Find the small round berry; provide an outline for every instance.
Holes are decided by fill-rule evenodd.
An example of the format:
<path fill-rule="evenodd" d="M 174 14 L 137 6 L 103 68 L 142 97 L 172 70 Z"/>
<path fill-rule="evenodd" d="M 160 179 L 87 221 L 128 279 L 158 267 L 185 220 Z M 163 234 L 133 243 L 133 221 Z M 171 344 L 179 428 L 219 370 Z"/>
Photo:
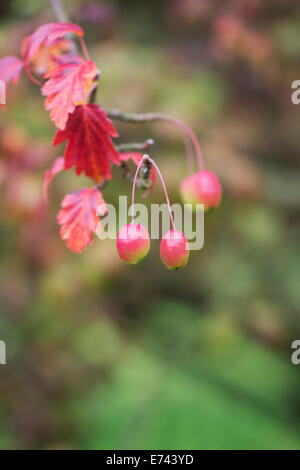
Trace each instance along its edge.
<path fill-rule="evenodd" d="M 195 175 L 194 174 L 191 176 L 189 176 L 182 180 L 180 187 L 180 191 L 183 202 L 187 204 L 196 204 L 197 202 L 194 184 L 194 179 Z"/>
<path fill-rule="evenodd" d="M 119 231 L 117 238 L 117 248 L 120 258 L 124 261 L 130 264 L 136 264 L 142 260 L 148 253 L 150 248 L 150 238 L 149 234 L 147 230 L 143 225 L 139 224 L 131 224 L 124 225 Z"/>
<path fill-rule="evenodd" d="M 173 270 L 182 267 L 186 266 L 189 256 L 189 247 L 187 239 L 183 233 L 175 230 L 169 230 L 162 239 L 160 246 L 160 256 L 162 261 L 168 269 Z"/>
<path fill-rule="evenodd" d="M 191 176 L 184 179 L 181 184 L 180 188 L 183 200 L 186 203 L 192 204 L 194 206 L 197 204 L 204 204 L 204 209 L 207 210 L 211 208 L 216 207 L 220 204 L 220 202 L 222 195 L 222 189 L 219 181 L 216 175 L 212 171 L 208 170 L 204 170 L 198 172 Z"/>

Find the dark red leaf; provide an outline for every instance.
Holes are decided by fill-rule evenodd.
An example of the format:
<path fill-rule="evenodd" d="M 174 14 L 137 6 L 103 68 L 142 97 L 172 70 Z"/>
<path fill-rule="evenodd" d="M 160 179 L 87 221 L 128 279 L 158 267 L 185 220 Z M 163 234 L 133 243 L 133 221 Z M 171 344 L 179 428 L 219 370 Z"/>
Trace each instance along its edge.
<path fill-rule="evenodd" d="M 113 145 L 111 137 L 117 137 L 118 134 L 112 122 L 107 118 L 107 114 L 95 103 L 76 107 L 74 113 L 70 115 L 65 130 L 58 130 L 53 141 L 54 146 L 68 140 L 64 155 L 65 159 L 65 169 L 69 169 L 75 164 L 77 176 L 83 171 L 89 177 L 97 181 L 102 181 L 111 178 L 111 173 L 110 162 L 120 165 L 120 157 Z"/>
<path fill-rule="evenodd" d="M 59 225 L 61 225 L 60 234 L 62 239 L 66 241 L 67 247 L 74 253 L 80 253 L 86 249 L 87 245 L 91 245 L 93 241 L 92 237 L 92 233 L 96 233 L 96 229 L 99 223 L 99 220 L 97 216 L 97 208 L 103 215 L 106 211 L 105 202 L 100 191 L 96 188 L 84 188 L 80 190 L 66 195 L 63 200 L 61 206 L 62 208 L 58 214 L 57 219 Z"/>

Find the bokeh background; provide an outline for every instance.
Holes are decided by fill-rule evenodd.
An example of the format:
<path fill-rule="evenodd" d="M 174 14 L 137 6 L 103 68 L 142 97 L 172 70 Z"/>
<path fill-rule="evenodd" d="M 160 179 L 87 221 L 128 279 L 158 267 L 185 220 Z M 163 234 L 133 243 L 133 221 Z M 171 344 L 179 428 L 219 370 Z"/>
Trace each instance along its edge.
<path fill-rule="evenodd" d="M 169 273 L 159 260 L 159 242 L 152 242 L 150 255 L 136 267 L 124 265 L 117 256 L 114 242 L 98 240 L 80 256 L 69 252 L 60 238 L 56 218 L 63 195 L 90 183 L 83 177 L 76 177 L 73 171 L 57 176 L 51 187 L 49 207 L 41 203 L 42 174 L 63 149 L 50 147 L 55 129 L 44 108 L 39 89 L 23 75 L 17 87 L 9 87 L 8 106 L 0 114 L 0 256 L 0 338 L 7 343 L 7 366 L 0 366 L 0 448 L 9 449 L 300 449 L 300 369 L 291 364 L 291 342 L 300 337 L 300 206 L 300 133 L 300 107 L 291 104 L 291 82 L 300 78 L 300 8 L 298 0 L 237 0 L 63 1 L 70 19 L 85 28 L 90 54 L 102 71 L 97 101 L 106 109 L 115 108 L 133 112 L 160 111 L 185 120 L 198 134 L 208 168 L 218 173 L 224 188 L 222 207 L 205 215 L 205 248 L 191 254 L 187 268 Z M 185 151 L 178 131 L 162 124 L 140 125 L 115 123 L 124 142 L 154 138 L 156 143 L 151 151 L 166 178 L 172 201 L 179 201 L 178 187 L 186 171 Z M 44 23 L 55 20 L 49 2 L 37 0 L 1 0 L 0 55 L 17 54 L 23 37 Z M 130 195 L 131 186 L 117 171 L 103 194 L 107 202 L 117 201 L 119 194 Z M 162 187 L 157 183 L 147 202 L 163 202 Z"/>

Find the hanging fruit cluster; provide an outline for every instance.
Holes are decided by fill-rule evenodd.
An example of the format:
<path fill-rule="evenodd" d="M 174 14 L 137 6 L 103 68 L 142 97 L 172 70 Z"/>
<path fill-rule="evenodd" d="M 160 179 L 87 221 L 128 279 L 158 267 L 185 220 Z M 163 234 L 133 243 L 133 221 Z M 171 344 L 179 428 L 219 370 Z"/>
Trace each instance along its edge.
<path fill-rule="evenodd" d="M 210 171 L 205 170 L 200 145 L 194 132 L 182 121 L 159 113 L 135 114 L 125 113 L 115 110 L 107 113 L 94 102 L 99 82 L 100 72 L 90 57 L 84 39 L 84 31 L 77 24 L 53 22 L 42 26 L 24 40 L 21 49 L 21 57 L 8 56 L 0 59 L 0 78 L 6 85 L 11 82 L 16 84 L 23 69 L 31 80 L 41 88 L 41 92 L 45 99 L 45 107 L 50 113 L 50 117 L 57 129 L 53 142 L 54 147 L 66 142 L 64 154 L 53 162 L 52 167 L 44 173 L 43 195 L 46 203 L 48 199 L 48 187 L 56 174 L 74 167 L 77 175 L 83 173 L 93 181 L 93 186 L 84 188 L 66 195 L 63 200 L 57 217 L 61 236 L 70 250 L 75 253 L 80 253 L 93 243 L 93 235 L 99 225 L 96 209 L 100 206 L 105 209 L 105 202 L 101 190 L 103 183 L 112 178 L 111 167 L 116 164 L 124 171 L 128 159 L 132 160 L 137 166 L 133 184 L 133 203 L 135 187 L 138 183 L 140 171 L 148 174 L 142 178 L 148 191 L 154 186 L 156 173 L 160 176 L 169 206 L 172 230 L 165 234 L 161 242 L 160 253 L 163 263 L 171 270 L 187 265 L 189 250 L 187 239 L 183 233 L 176 231 L 164 181 L 155 161 L 139 152 L 149 148 L 153 142 L 149 140 L 133 148 L 131 152 L 121 151 L 122 145 L 115 145 L 112 139 L 119 135 L 111 119 L 132 122 L 160 121 L 176 126 L 182 134 L 189 163 L 196 155 L 200 170 L 184 179 L 181 185 L 181 193 L 184 202 L 192 204 L 204 204 L 205 210 L 219 206 L 222 192 L 217 176 Z M 145 227 L 134 223 L 133 216 L 131 223 L 121 228 L 117 240 L 117 249 L 121 259 L 134 265 L 146 256 L 150 247 L 150 237 Z M 78 52 L 80 44 L 82 54 Z"/>

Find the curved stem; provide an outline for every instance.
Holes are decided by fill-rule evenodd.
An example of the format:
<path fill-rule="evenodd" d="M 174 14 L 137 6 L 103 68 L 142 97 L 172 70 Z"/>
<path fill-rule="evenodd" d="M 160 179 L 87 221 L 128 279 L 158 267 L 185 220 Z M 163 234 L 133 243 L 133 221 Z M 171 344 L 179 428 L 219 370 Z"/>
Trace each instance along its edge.
<path fill-rule="evenodd" d="M 162 120 L 163 120 L 172 124 L 186 132 L 187 135 L 189 136 L 194 147 L 200 170 L 204 170 L 204 161 L 202 151 L 200 145 L 196 136 L 193 130 L 182 121 L 178 119 L 166 115 L 162 115 L 165 116 Z"/>
<path fill-rule="evenodd" d="M 69 19 L 65 11 L 61 2 L 61 0 L 50 0 L 54 13 L 56 16 L 59 22 L 68 22 L 69 20 Z"/>
<path fill-rule="evenodd" d="M 136 183 L 138 174 L 141 167 L 144 162 L 145 158 L 145 154 L 141 159 L 137 167 L 134 178 L 133 183 L 132 193 L 132 197 L 131 216 L 131 223 L 133 226 L 134 222 L 134 200 Z"/>
<path fill-rule="evenodd" d="M 171 207 L 169 199 L 168 194 L 164 180 L 164 179 L 157 165 L 154 161 L 153 159 L 146 155 L 145 154 L 143 158 L 145 158 L 146 157 L 153 165 L 155 168 L 161 180 L 163 187 L 164 191 L 168 206 L 169 212 L 173 230 L 175 231 L 174 219 L 173 218 Z"/>
<path fill-rule="evenodd" d="M 186 134 L 182 132 L 182 136 L 185 146 L 187 158 L 188 175 L 190 176 L 193 174 L 194 168 L 194 155 L 193 148 L 191 142 L 189 138 Z"/>
<path fill-rule="evenodd" d="M 26 65 L 25 68 L 25 70 L 30 80 L 34 83 L 40 87 L 44 86 L 43 85 L 43 83 L 33 76 L 30 70 L 30 69 L 29 65 Z"/>
<path fill-rule="evenodd" d="M 68 22 L 70 21 L 61 1 L 62 0 L 50 0 L 50 2 L 52 6 L 53 11 L 56 17 L 59 22 Z M 82 36 L 80 36 L 79 40 L 86 60 L 91 60 L 87 47 L 84 40 Z"/>
<path fill-rule="evenodd" d="M 162 113 L 154 112 L 141 114 L 133 113 L 124 113 L 119 110 L 112 110 L 107 113 L 110 118 L 119 120 L 127 122 L 142 123 L 153 121 L 160 121 L 168 123 L 174 125 L 182 131 L 189 136 L 193 145 L 195 151 L 199 166 L 200 170 L 204 170 L 204 163 L 202 151 L 200 145 L 196 136 L 193 130 L 182 121 Z"/>
<path fill-rule="evenodd" d="M 155 168 L 161 180 L 165 195 L 167 203 L 173 231 L 175 231 L 175 226 L 172 212 L 169 198 L 166 186 L 164 180 L 164 179 L 156 163 L 147 154 L 144 154 L 137 167 L 135 174 L 133 183 L 132 196 L 131 217 L 131 223 L 133 226 L 134 222 L 134 204 L 135 188 L 138 174 L 141 167 L 144 162 L 144 161 L 148 161 L 152 163 L 152 164 Z"/>
<path fill-rule="evenodd" d="M 89 60 L 90 62 L 91 58 L 88 51 L 86 44 L 82 36 L 79 37 L 81 38 L 79 38 L 82 49 L 85 57 L 88 62 Z"/>

